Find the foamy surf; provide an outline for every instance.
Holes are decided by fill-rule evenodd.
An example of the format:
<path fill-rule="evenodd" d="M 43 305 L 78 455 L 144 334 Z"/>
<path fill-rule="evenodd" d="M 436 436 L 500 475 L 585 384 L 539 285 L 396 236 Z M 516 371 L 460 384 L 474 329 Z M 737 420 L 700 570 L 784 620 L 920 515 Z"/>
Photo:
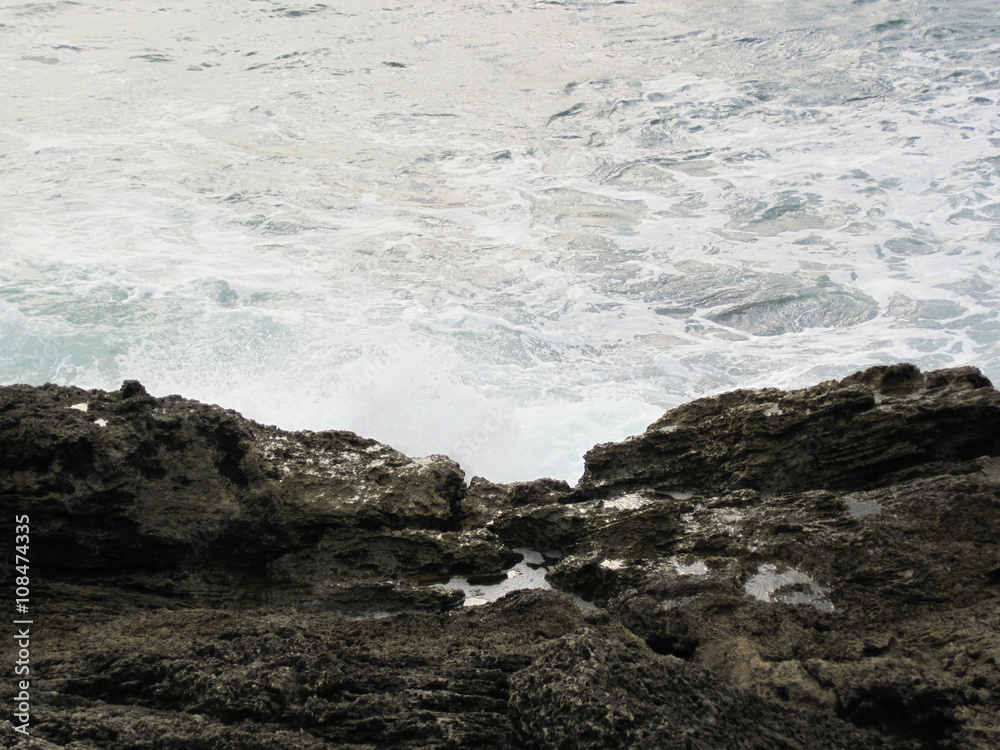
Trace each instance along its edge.
<path fill-rule="evenodd" d="M 873 364 L 909 360 L 926 369 L 971 363 L 1000 378 L 1000 259 L 998 22 L 986 2 L 837 4 L 821 2 L 639 6 L 609 3 L 457 4 L 387 10 L 362 1 L 298 7 L 238 0 L 161 10 L 116 1 L 98 8 L 65 2 L 0 6 L 5 113 L 1 121 L 0 381 L 113 387 L 137 377 L 155 394 L 180 392 L 286 428 L 353 429 L 413 454 L 448 453 L 472 473 L 503 481 L 547 475 L 576 481 L 589 446 L 639 432 L 665 409 L 695 397 L 739 386 L 801 386 Z"/>

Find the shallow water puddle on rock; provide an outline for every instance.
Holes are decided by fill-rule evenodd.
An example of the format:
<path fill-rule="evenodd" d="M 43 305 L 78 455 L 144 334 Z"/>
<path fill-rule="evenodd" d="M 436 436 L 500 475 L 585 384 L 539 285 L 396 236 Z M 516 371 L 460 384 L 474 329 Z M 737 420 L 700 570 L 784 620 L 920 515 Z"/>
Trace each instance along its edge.
<path fill-rule="evenodd" d="M 522 560 L 510 568 L 497 575 L 495 580 L 472 583 L 465 577 L 456 576 L 443 584 L 436 584 L 445 588 L 458 589 L 465 593 L 466 597 L 463 607 L 479 606 L 495 601 L 513 591 L 524 589 L 538 589 L 549 590 L 554 589 L 545 577 L 548 567 L 559 558 L 555 555 L 546 555 L 532 548 L 515 548 L 514 551 L 522 555 Z M 570 595 L 581 609 L 590 610 L 596 609 L 595 605 L 574 594 Z"/>
<path fill-rule="evenodd" d="M 679 563 L 675 563 L 675 568 L 678 575 L 685 576 L 691 575 L 698 576 L 707 575 L 709 571 L 707 564 L 703 561 L 699 560 L 686 565 L 682 565 Z"/>
<path fill-rule="evenodd" d="M 686 490 L 649 490 L 644 492 L 627 493 L 610 498 L 601 501 L 601 507 L 606 510 L 636 510 L 655 502 L 661 501 L 665 498 L 676 500 L 688 500 L 694 497 L 694 492 Z"/>
<path fill-rule="evenodd" d="M 844 498 L 843 501 L 852 517 L 858 517 L 877 514 L 881 513 L 882 507 L 880 503 L 874 500 L 867 500 Z"/>
<path fill-rule="evenodd" d="M 808 604 L 823 612 L 834 612 L 834 606 L 828 599 L 826 595 L 827 590 L 816 583 L 808 576 L 793 568 L 788 568 L 779 573 L 776 564 L 760 564 L 755 575 L 744 584 L 745 591 L 758 600 L 769 603 Z"/>

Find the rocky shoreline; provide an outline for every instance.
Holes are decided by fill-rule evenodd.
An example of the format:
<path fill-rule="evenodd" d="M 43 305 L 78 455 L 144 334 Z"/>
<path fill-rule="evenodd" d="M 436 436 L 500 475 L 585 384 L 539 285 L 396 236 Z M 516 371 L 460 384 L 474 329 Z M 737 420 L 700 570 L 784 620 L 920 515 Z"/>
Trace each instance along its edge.
<path fill-rule="evenodd" d="M 737 391 L 695 401 L 666 413 L 639 436 L 593 447 L 578 485 L 547 479 L 503 485 L 472 477 L 444 455 L 415 459 L 350 432 L 287 432 L 181 397 L 152 398 L 136 380 L 111 393 L 50 385 L 0 387 L 0 555 L 9 559 L 0 575 L 12 601 L 15 516 L 30 517 L 31 601 L 30 740 L 24 740 L 11 709 L 0 715 L 0 746 L 45 748 L 470 748 L 996 748 L 1000 741 L 1000 395 L 974 367 L 924 372 L 905 364 L 879 367 L 806 389 Z M 522 589 L 480 606 L 464 606 L 466 594 L 445 584 L 460 578 L 484 589 L 509 577 L 526 552 L 546 568 L 550 590 Z M 0 652 L 0 702 L 16 705 L 15 650 Z"/>

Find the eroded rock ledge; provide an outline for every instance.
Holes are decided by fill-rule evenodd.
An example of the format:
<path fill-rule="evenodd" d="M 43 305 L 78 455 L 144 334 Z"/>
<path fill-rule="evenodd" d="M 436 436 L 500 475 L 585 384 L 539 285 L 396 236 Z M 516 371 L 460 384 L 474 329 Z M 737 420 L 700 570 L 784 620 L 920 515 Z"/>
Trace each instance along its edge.
<path fill-rule="evenodd" d="M 33 637 L 31 747 L 46 748 L 789 748 L 1000 748 L 1000 393 L 973 367 L 925 373 L 897 364 L 796 391 L 737 391 L 693 402 L 668 412 L 641 435 L 591 449 L 578 485 L 547 479 L 503 485 L 465 476 L 457 464 L 443 455 L 416 459 L 349 432 L 286 432 L 177 396 L 153 398 L 134 380 L 113 393 L 54 386 L 0 386 L 0 557 L 12 553 L 14 514 L 30 516 Z M 517 591 L 484 606 L 463 607 L 464 593 L 444 584 L 457 575 L 481 583 L 499 579 L 530 549 L 532 561 L 546 559 L 551 590 Z M 0 718 L 0 746 L 13 746 L 17 738 L 6 711 Z M 0 700 L 11 706 L 13 683 L 4 677 Z M 15 658 L 4 649 L 0 669 L 11 676 Z"/>

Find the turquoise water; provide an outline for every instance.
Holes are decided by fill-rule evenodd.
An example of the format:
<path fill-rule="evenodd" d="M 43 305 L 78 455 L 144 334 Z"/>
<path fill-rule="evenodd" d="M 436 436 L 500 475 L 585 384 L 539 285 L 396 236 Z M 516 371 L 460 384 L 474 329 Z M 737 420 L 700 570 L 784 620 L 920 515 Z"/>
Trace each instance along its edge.
<path fill-rule="evenodd" d="M 640 431 L 668 407 L 734 387 L 804 385 L 878 363 L 910 360 L 927 369 L 973 363 L 1000 381 L 1000 20 L 988 2 L 701 2 L 434 2 L 411 8 L 368 2 L 290 5 L 252 0 L 190 1 L 174 8 L 114 0 L 103 3 L 0 3 L 0 381 L 116 388 L 124 378 L 140 378 L 154 394 L 182 393 L 286 428 L 351 429 L 415 455 L 449 453 L 471 474 L 502 480 L 580 476 L 584 449 Z"/>

